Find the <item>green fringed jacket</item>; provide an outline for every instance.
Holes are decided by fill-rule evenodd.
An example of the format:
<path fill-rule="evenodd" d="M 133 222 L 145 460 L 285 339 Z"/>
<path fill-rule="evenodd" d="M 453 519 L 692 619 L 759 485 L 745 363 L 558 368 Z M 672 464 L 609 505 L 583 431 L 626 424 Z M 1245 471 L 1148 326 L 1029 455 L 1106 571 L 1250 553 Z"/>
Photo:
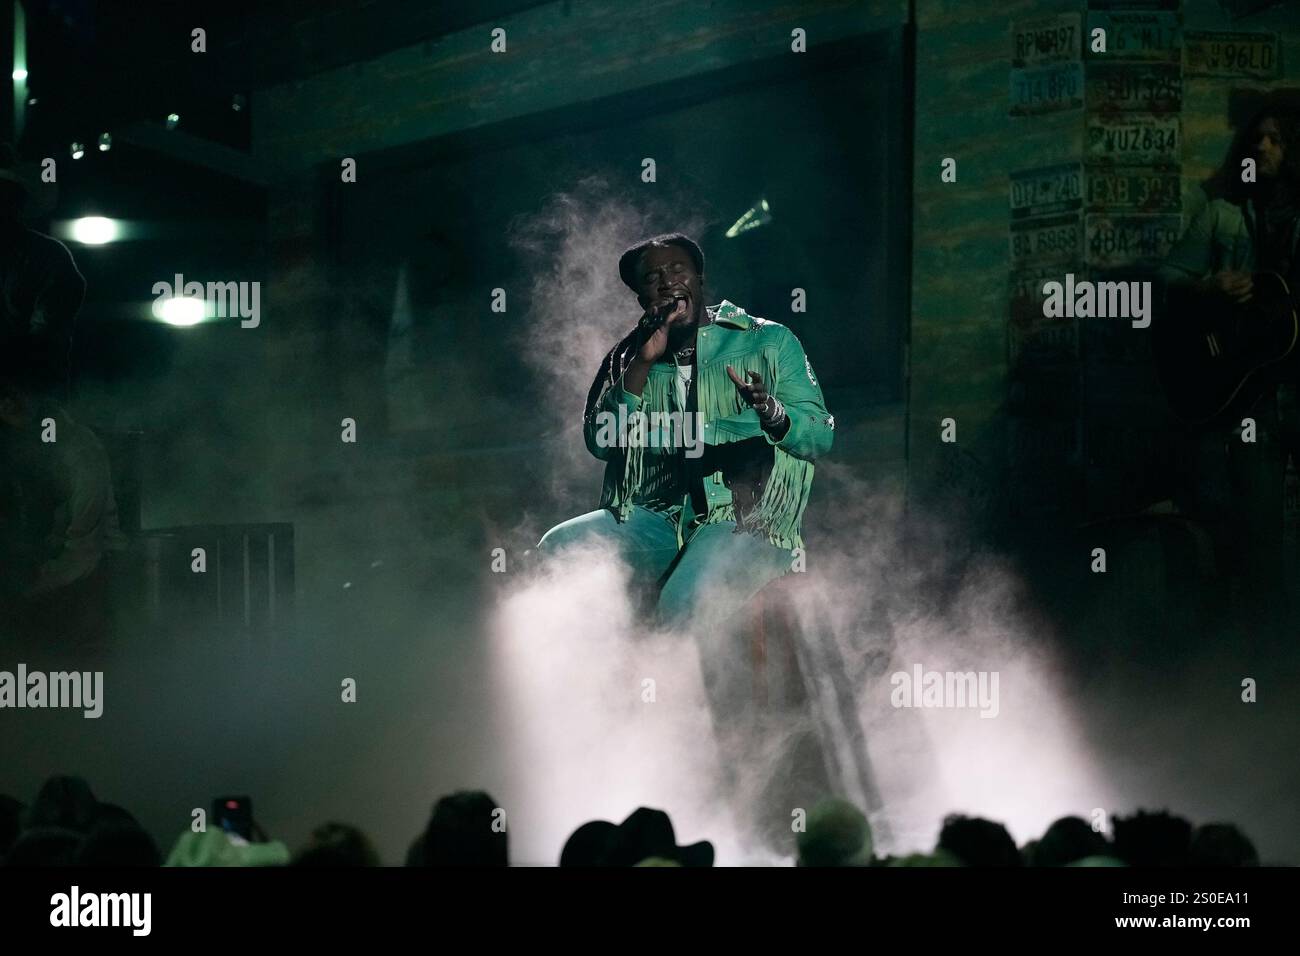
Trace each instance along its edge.
<path fill-rule="evenodd" d="M 641 397 L 625 391 L 621 376 L 600 394 L 594 409 L 614 416 L 656 412 L 701 413 L 701 435 L 706 449 L 757 438 L 765 439 L 773 457 L 755 507 L 745 515 L 745 529 L 764 534 L 773 545 L 787 549 L 802 547 L 801 520 L 811 491 L 815 459 L 830 451 L 835 420 L 828 412 L 812 366 L 796 336 L 783 325 L 752 316 L 725 299 L 719 305 L 707 307 L 713 323 L 698 327 L 693 408 L 685 408 L 676 361 L 654 363 Z M 692 481 L 703 480 L 702 499 L 707 502 L 707 514 L 698 517 L 706 523 L 737 520 L 733 496 L 721 469 L 696 476 L 680 440 L 634 442 L 620 448 L 598 438 L 600 428 L 591 415 L 584 422 L 584 437 L 590 453 L 607 462 L 600 506 L 611 510 L 620 521 L 626 520 L 634 504 L 665 512 L 680 510 L 690 498 Z M 784 404 L 790 427 L 778 442 L 761 429 L 757 412 L 745 404 L 725 369 L 730 364 L 742 378 L 747 370 L 759 372 L 770 393 Z"/>

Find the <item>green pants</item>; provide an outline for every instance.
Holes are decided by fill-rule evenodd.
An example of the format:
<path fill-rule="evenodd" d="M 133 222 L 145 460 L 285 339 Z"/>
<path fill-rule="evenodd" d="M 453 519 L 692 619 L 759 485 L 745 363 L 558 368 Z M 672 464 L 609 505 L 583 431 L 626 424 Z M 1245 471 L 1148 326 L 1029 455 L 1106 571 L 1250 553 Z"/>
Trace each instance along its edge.
<path fill-rule="evenodd" d="M 790 571 L 794 559 L 790 552 L 752 534 L 736 534 L 734 521 L 692 526 L 689 509 L 675 516 L 636 506 L 625 523 L 619 523 L 610 510 L 591 511 L 557 525 L 544 535 L 537 549 L 546 556 L 578 545 L 605 545 L 632 569 L 633 584 L 655 598 L 654 605 L 658 624 L 693 631 L 717 628 L 730 621 L 764 585 Z M 678 521 L 687 522 L 682 531 L 683 546 L 678 545 Z"/>
<path fill-rule="evenodd" d="M 733 522 L 693 526 L 688 505 L 679 547 L 678 518 L 636 506 L 623 524 L 608 510 L 590 512 L 556 526 L 543 537 L 538 550 L 548 557 L 575 545 L 592 544 L 617 555 L 632 569 L 634 587 L 646 598 L 644 619 L 690 635 L 697 651 L 718 754 L 719 796 L 730 805 L 746 833 L 758 834 L 772 847 L 788 848 L 789 806 L 808 805 L 830 787 L 824 756 L 803 711 L 767 711 L 755 701 L 749 603 L 762 588 L 792 570 L 793 554 L 749 533 L 736 534 Z M 831 668 L 847 675 L 843 666 Z"/>

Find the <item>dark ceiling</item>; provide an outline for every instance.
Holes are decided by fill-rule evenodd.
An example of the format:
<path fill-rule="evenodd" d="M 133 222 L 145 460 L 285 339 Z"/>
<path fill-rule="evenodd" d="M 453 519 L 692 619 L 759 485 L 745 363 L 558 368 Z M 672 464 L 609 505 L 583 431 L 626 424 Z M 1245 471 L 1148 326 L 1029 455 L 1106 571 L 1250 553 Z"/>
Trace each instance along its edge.
<path fill-rule="evenodd" d="M 39 101 L 29 117 L 29 141 L 36 146 L 82 136 L 85 130 L 120 128 L 142 118 L 160 122 L 170 112 L 182 113 L 188 131 L 234 146 L 247 146 L 229 115 L 232 96 L 376 57 L 395 49 L 425 41 L 481 23 L 496 21 L 538 4 L 537 0 L 349 0 L 188 0 L 182 3 L 151 0 L 26 0 L 28 45 L 29 88 Z M 197 26 L 206 30 L 207 53 L 191 52 L 191 31 Z"/>

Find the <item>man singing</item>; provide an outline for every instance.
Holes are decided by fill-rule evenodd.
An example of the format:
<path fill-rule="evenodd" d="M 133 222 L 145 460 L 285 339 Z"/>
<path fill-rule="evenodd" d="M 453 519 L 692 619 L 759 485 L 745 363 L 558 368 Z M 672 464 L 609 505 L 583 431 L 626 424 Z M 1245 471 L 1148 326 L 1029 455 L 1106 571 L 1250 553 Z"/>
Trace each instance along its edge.
<path fill-rule="evenodd" d="M 793 568 L 802 547 L 801 520 L 812 486 L 815 459 L 829 451 L 835 426 L 810 363 L 794 334 L 784 325 L 754 317 L 729 301 L 706 307 L 703 253 L 692 239 L 676 232 L 646 240 L 622 253 L 618 271 L 644 311 L 638 325 L 606 355 L 589 393 L 583 422 L 587 448 L 606 464 L 600 509 L 571 519 L 549 530 L 538 545 L 544 555 L 577 545 L 601 543 L 618 554 L 655 599 L 659 623 L 710 639 L 700 646 L 704 675 L 716 715 L 724 684 L 734 688 L 746 669 L 736 644 L 714 636 L 760 590 Z M 670 412 L 699 429 L 631 429 L 631 438 L 609 424 L 634 418 L 643 412 L 652 423 Z"/>

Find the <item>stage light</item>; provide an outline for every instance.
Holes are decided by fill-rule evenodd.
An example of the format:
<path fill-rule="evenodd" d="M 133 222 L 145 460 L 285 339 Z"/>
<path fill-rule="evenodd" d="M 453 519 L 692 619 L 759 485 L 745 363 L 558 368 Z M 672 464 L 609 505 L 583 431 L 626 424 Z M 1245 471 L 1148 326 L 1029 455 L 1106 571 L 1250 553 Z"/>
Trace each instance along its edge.
<path fill-rule="evenodd" d="M 12 73 L 12 77 L 15 82 L 22 82 L 26 80 L 28 76 L 28 70 L 20 68 L 14 70 Z"/>
<path fill-rule="evenodd" d="M 231 108 L 237 112 L 242 110 L 246 104 L 246 99 L 244 95 L 240 94 L 235 94 L 232 99 Z"/>
<path fill-rule="evenodd" d="M 167 324 L 180 327 L 188 327 L 202 323 L 207 315 L 204 301 L 198 298 L 178 296 L 164 299 L 154 304 L 154 314 Z"/>
<path fill-rule="evenodd" d="M 84 156 L 84 144 L 77 142 L 73 142 L 70 146 L 70 154 L 74 160 L 78 160 Z"/>
<path fill-rule="evenodd" d="M 746 211 L 725 233 L 725 238 L 733 238 L 742 233 L 770 223 L 772 219 L 769 205 L 765 198 L 761 198 Z"/>
<path fill-rule="evenodd" d="M 84 245 L 101 245 L 109 243 L 118 238 L 119 232 L 119 225 L 117 221 L 109 218 L 93 216 L 80 218 L 72 221 L 70 234 L 73 240 Z"/>
<path fill-rule="evenodd" d="M 112 135 L 106 132 L 100 135 L 98 141 L 98 147 L 101 152 L 106 152 L 110 150 L 112 145 Z"/>
<path fill-rule="evenodd" d="M 27 100 L 27 106 L 32 106 L 37 105 L 38 101 L 37 97 L 32 97 Z"/>
<path fill-rule="evenodd" d="M 166 119 L 166 128 L 169 130 L 175 129 L 179 122 L 180 116 L 175 113 L 170 113 Z"/>

